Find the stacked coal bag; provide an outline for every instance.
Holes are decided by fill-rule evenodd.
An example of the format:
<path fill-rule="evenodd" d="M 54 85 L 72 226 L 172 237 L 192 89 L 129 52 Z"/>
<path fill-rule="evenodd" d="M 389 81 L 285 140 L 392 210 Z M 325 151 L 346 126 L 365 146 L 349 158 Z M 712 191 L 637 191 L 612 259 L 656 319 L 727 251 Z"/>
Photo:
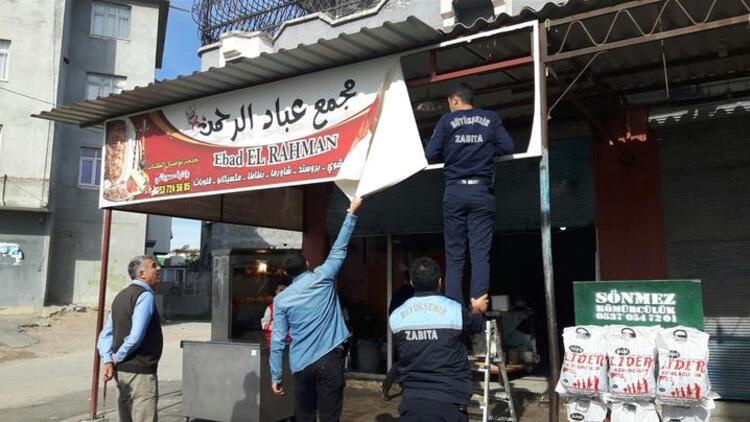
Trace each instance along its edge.
<path fill-rule="evenodd" d="M 608 375 L 610 387 L 604 398 L 611 406 L 611 422 L 659 422 L 659 418 L 654 402 L 656 391 L 656 366 L 657 362 L 656 343 L 659 327 L 629 327 L 621 325 L 607 326 L 607 349 Z"/>
<path fill-rule="evenodd" d="M 711 390 L 708 372 L 709 348 L 708 350 L 709 335 L 701 331 L 688 327 L 681 326 L 660 330 L 656 344 L 658 353 L 659 369 L 657 385 L 657 401 L 661 404 L 663 420 L 667 422 L 674 420 L 682 422 L 701 422 L 710 420 L 710 411 L 714 406 L 713 401 L 717 396 Z"/>
<path fill-rule="evenodd" d="M 608 390 L 607 361 L 607 327 L 591 326 L 566 327 L 563 332 L 563 339 L 565 352 L 559 381 L 556 387 L 556 392 L 569 399 L 567 406 L 569 420 L 583 422 L 601 422 L 607 417 L 608 405 L 601 399 Z"/>
<path fill-rule="evenodd" d="M 662 328 L 658 327 L 632 327 L 620 325 L 602 326 L 578 326 L 565 328 L 563 335 L 565 354 L 556 392 L 567 398 L 568 421 L 603 422 L 610 412 L 610 422 L 702 422 L 709 421 L 715 395 L 711 391 L 707 370 L 708 360 L 708 334 L 689 327 Z"/>

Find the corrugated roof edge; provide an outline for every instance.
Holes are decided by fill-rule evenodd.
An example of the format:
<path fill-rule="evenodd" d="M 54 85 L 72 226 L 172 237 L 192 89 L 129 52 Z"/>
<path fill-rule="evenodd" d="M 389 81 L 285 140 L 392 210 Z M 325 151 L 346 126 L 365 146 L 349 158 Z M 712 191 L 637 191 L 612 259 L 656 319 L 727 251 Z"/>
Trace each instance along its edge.
<path fill-rule="evenodd" d="M 490 27 L 495 28 L 506 25 L 531 20 L 545 20 L 569 15 L 575 12 L 583 12 L 614 4 L 623 3 L 632 0 L 586 0 L 576 1 L 568 0 L 564 2 L 549 1 L 540 8 L 535 8 L 531 6 L 523 6 L 518 14 L 513 15 L 507 13 L 503 13 L 493 18 L 488 19 L 480 17 L 476 19 L 470 24 L 458 23 L 449 31 L 444 31 L 452 36 L 457 35 L 463 35 L 468 32 L 477 32 L 482 29 Z"/>
<path fill-rule="evenodd" d="M 207 76 L 219 72 L 230 73 L 237 67 L 249 64 L 253 66 L 258 59 L 274 60 L 277 55 L 282 55 L 321 43 L 344 39 L 376 29 L 375 27 L 362 27 L 359 31 L 350 33 L 341 32 L 334 38 L 317 40 L 311 44 L 300 43 L 294 48 L 282 48 L 271 53 L 261 53 L 258 57 L 251 59 L 242 59 L 222 67 L 213 67 L 203 71 L 195 71 L 188 75 L 180 75 L 173 79 L 157 81 L 94 100 L 83 101 L 45 111 L 32 116 L 86 126 L 99 126 L 106 119 L 211 95 L 217 94 L 272 81 L 292 76 L 283 73 L 277 78 L 266 78 L 257 82 L 246 80 L 239 84 L 233 84 L 222 90 L 210 89 L 197 89 L 195 79 L 212 80 Z M 569 1 L 561 5 L 554 2 L 547 2 L 540 10 L 527 6 L 517 15 L 502 14 L 493 19 L 478 18 L 470 25 L 458 24 L 450 31 L 443 31 L 427 24 L 413 15 L 400 22 L 383 21 L 378 28 L 405 23 L 416 23 L 435 32 L 437 41 L 439 34 L 445 34 L 449 37 L 456 37 L 469 32 L 476 32 L 488 27 L 498 27 L 508 24 L 533 19 L 546 19 L 597 8 L 603 5 L 621 3 L 629 0 L 584 0 L 580 2 Z M 345 64 L 340 62 L 331 62 L 330 66 L 312 67 L 294 75 L 303 74 Z M 164 99 L 161 101 L 153 101 L 144 106 L 135 105 L 143 98 L 132 98 L 140 95 L 147 97 Z M 323 19 L 318 13 L 309 18 L 305 17 L 289 25 L 297 24 L 308 20 L 319 19 L 329 23 L 334 22 L 329 19 Z M 372 15 L 373 10 L 369 9 L 355 19 L 361 19 Z M 379 12 L 389 0 L 382 0 L 374 8 Z M 192 89 L 193 94 L 184 92 L 176 94 L 173 88 L 179 88 L 184 91 Z M 339 24 L 354 20 L 343 18 L 335 22 Z M 162 88 L 160 92 L 151 92 L 156 88 Z M 168 0 L 162 3 L 168 6 Z M 185 85 L 194 87 L 185 89 Z M 379 57 L 375 54 L 371 58 Z"/>
<path fill-rule="evenodd" d="M 227 74 L 237 72 L 238 67 L 250 65 L 256 67 L 258 59 L 274 60 L 291 52 L 317 45 L 322 41 L 345 40 L 377 28 L 364 28 L 354 33 L 340 33 L 338 37 L 332 39 L 318 40 L 312 44 L 299 44 L 296 48 L 279 50 L 268 53 L 264 52 L 252 59 L 244 58 L 228 64 L 223 67 L 213 67 L 203 71 L 195 71 L 188 75 L 180 75 L 173 79 L 157 81 L 94 100 L 81 101 L 37 114 L 32 116 L 41 118 L 85 126 L 99 126 L 106 119 L 152 109 L 201 97 L 218 94 L 264 83 L 347 64 L 341 61 L 330 61 L 329 65 L 317 65 L 291 75 L 282 73 L 275 77 L 264 77 L 259 80 L 246 79 L 242 80 Z M 384 21 L 379 28 L 386 28 L 390 25 L 419 25 L 419 31 L 427 31 L 434 32 L 434 39 L 428 40 L 427 44 L 437 41 L 441 36 L 438 31 L 411 15 L 405 21 L 397 22 Z M 229 84 L 223 89 L 212 88 L 207 81 L 215 79 L 209 76 L 218 73 L 241 82 Z M 381 54 L 375 54 L 362 60 L 379 57 L 390 53 L 384 50 Z M 154 99 L 147 103 L 139 103 L 144 97 Z M 196 82 L 196 79 L 204 79 L 203 83 Z M 176 87 L 184 92 L 175 92 Z"/>

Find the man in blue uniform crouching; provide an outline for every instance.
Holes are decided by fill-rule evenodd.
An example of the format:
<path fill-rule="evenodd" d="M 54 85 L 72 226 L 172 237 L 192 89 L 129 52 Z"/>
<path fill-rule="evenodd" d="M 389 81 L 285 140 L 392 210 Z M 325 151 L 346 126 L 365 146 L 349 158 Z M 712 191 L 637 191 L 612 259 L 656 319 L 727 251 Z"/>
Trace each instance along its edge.
<path fill-rule="evenodd" d="M 415 291 L 414 296 L 394 311 L 389 320 L 391 329 L 397 338 L 398 364 L 403 395 L 399 410 L 401 422 L 432 421 L 461 422 L 469 420 L 466 407 L 472 394 L 472 377 L 467 351 L 464 344 L 465 336 L 478 333 L 483 329 L 484 321 L 482 313 L 486 311 L 488 302 L 486 294 L 471 301 L 473 309 L 467 310 L 462 304 L 439 293 L 442 281 L 438 264 L 430 258 L 422 257 L 415 260 L 410 270 L 410 277 Z"/>

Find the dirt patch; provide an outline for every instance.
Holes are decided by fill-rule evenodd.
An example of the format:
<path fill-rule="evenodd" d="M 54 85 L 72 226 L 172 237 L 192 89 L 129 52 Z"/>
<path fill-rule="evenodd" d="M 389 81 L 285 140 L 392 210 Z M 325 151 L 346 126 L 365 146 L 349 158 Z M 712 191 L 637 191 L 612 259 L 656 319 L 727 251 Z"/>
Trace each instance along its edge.
<path fill-rule="evenodd" d="M 341 419 L 343 421 L 376 421 L 381 422 L 397 420 L 400 398 L 396 398 L 390 401 L 383 401 L 378 391 L 380 382 L 373 381 L 347 380 L 347 385 L 345 391 L 344 404 Z"/>
<path fill-rule="evenodd" d="M 7 362 L 39 356 L 49 356 L 91 350 L 95 347 L 96 310 L 90 308 L 83 311 L 66 311 L 55 313 L 46 318 L 33 323 L 23 323 L 21 328 L 25 334 L 32 338 L 35 343 L 23 348 L 16 348 L 0 345 L 0 362 Z M 204 323 L 181 322 L 164 324 L 163 329 L 165 341 L 184 339 L 201 340 L 208 340 L 210 336 L 210 324 Z"/>
<path fill-rule="evenodd" d="M 36 356 L 35 354 L 29 351 L 21 349 L 13 349 L 0 346 L 0 363 L 8 362 L 20 359 L 25 359 L 32 358 Z"/>

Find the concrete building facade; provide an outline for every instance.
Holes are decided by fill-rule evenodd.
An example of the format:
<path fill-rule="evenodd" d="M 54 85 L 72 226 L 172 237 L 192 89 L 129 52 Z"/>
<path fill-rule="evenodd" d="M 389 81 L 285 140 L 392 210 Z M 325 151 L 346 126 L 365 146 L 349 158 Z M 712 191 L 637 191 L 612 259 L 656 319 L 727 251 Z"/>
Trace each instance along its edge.
<path fill-rule="evenodd" d="M 0 19 L 0 109 L 0 180 L 2 195 L 0 203 L 0 282 L 0 310 L 15 312 L 32 311 L 46 304 L 95 304 L 98 290 L 102 215 L 98 207 L 102 130 L 35 119 L 33 115 L 53 105 L 70 104 L 153 82 L 155 69 L 160 66 L 165 37 L 168 2 L 159 0 L 103 1 L 40 0 L 33 2 L 5 1 Z M 164 245 L 154 237 L 163 237 L 169 219 L 128 213 L 114 212 L 108 293 L 117 292 L 128 280 L 126 265 L 131 256 L 144 253 L 147 245 Z M 147 234 L 148 227 L 159 228 L 160 236 Z"/>

